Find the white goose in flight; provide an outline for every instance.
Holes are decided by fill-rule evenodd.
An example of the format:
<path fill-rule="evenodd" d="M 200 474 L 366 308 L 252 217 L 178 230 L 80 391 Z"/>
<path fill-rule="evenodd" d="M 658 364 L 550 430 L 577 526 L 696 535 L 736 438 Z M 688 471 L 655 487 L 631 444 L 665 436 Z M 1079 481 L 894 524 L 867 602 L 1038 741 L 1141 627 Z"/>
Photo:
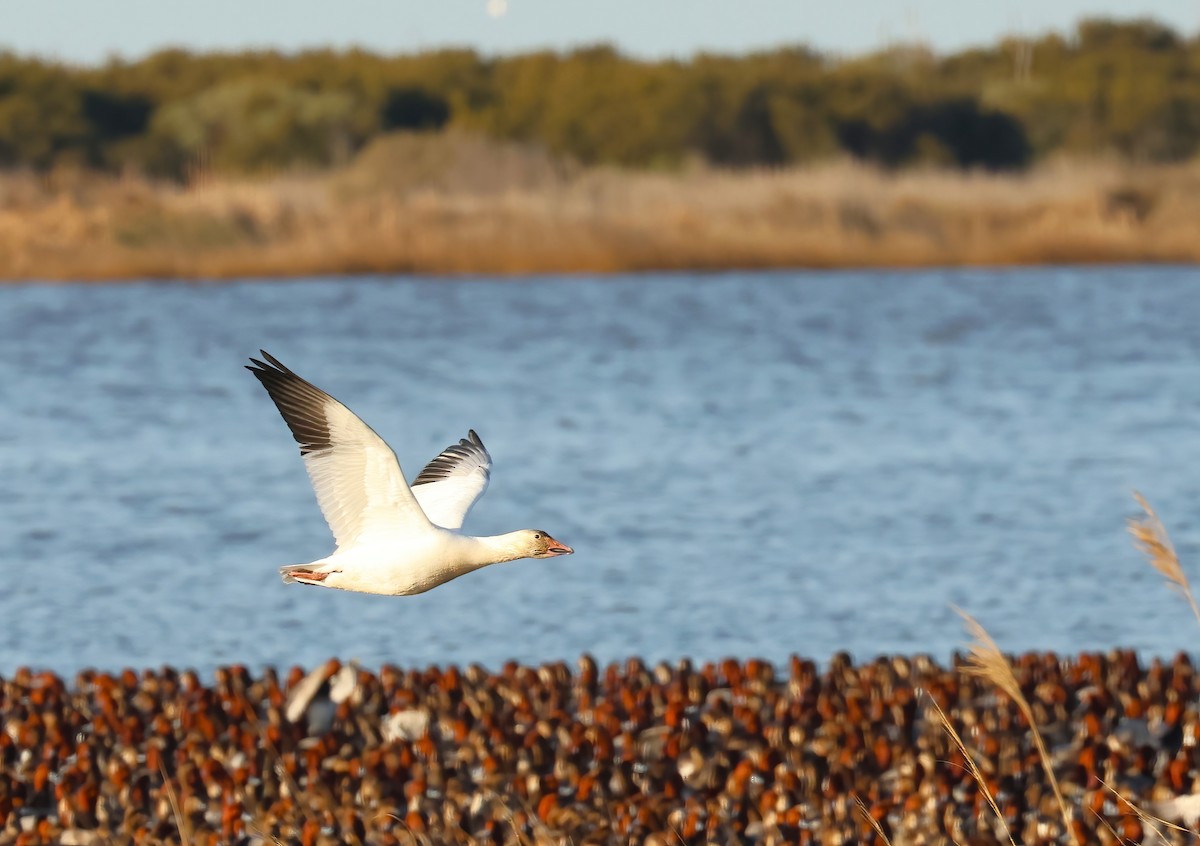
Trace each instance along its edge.
<path fill-rule="evenodd" d="M 474 430 L 431 461 L 409 487 L 396 457 L 387 443 L 343 404 L 288 369 L 271 355 L 261 350 L 265 362 L 252 358 L 249 369 L 267 390 L 297 442 L 320 507 L 336 541 L 336 550 L 324 559 L 279 568 L 284 582 L 387 595 L 413 595 L 490 564 L 525 558 L 549 558 L 574 552 L 542 530 L 525 529 L 496 536 L 472 537 L 458 532 L 468 512 L 487 487 L 492 459 Z"/>

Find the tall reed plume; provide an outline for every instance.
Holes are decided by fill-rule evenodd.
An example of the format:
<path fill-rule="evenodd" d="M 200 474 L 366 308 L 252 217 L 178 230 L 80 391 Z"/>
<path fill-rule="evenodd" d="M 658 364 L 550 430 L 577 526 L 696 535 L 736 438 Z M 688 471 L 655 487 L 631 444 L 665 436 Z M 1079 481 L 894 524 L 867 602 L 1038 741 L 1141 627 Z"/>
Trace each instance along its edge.
<path fill-rule="evenodd" d="M 927 692 L 926 697 L 936 710 L 941 725 L 954 742 L 963 756 L 984 797 L 1003 828 L 1011 846 L 1017 846 L 1016 842 L 1002 812 L 998 806 L 978 765 L 950 720 L 934 697 Z"/>
<path fill-rule="evenodd" d="M 1198 622 L 1200 622 L 1200 610 L 1187 577 L 1183 570 L 1176 551 L 1160 518 L 1142 495 L 1135 490 L 1133 496 L 1145 513 L 1143 517 L 1129 518 L 1128 530 L 1132 536 L 1136 547 L 1145 555 L 1150 565 L 1164 577 L 1170 587 L 1187 600 Z"/>
<path fill-rule="evenodd" d="M 1049 753 L 1035 719 L 1031 705 L 1023 693 L 1011 666 L 985 628 L 968 614 L 960 609 L 956 609 L 963 618 L 968 631 L 974 639 L 969 647 L 970 653 L 963 671 L 994 685 L 1006 694 L 1020 709 L 1030 728 L 1042 765 L 1060 808 L 1065 828 L 1073 843 L 1081 846 L 1071 822 L 1071 813 L 1062 794 L 1060 786 L 1053 770 Z"/>
<path fill-rule="evenodd" d="M 872 814 L 861 798 L 855 793 L 854 798 L 856 805 L 856 809 L 863 818 L 871 827 L 885 846 L 892 846 L 892 842 L 888 837 L 881 825 Z M 684 841 L 680 838 L 681 843 Z"/>
<path fill-rule="evenodd" d="M 1144 512 L 1144 516 L 1128 519 L 1128 528 L 1136 548 L 1144 554 L 1152 567 L 1162 575 L 1171 589 L 1186 599 L 1196 619 L 1200 623 L 1200 609 L 1173 544 L 1159 516 L 1139 492 L 1134 491 L 1132 495 Z M 1104 787 L 1130 807 L 1146 827 L 1150 828 L 1163 841 L 1168 842 L 1160 828 L 1165 827 L 1184 832 L 1189 831 L 1162 817 L 1154 814 L 1142 808 L 1105 782 Z"/>

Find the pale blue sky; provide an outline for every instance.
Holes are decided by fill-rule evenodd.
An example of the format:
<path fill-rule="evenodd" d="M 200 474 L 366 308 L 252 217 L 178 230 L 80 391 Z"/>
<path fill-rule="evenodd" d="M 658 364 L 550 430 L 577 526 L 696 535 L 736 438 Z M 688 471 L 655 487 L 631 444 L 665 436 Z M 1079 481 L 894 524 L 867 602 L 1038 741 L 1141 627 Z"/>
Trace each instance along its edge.
<path fill-rule="evenodd" d="M 644 56 L 689 55 L 699 50 L 734 52 L 801 42 L 840 53 L 861 52 L 897 41 L 924 40 L 942 52 L 989 41 L 1004 33 L 1068 30 L 1081 15 L 1153 16 L 1191 35 L 1200 27 L 1200 0 L 791 0 L 494 0 L 135 0 L 0 0 L 0 48 L 91 63 L 115 53 L 132 58 L 169 45 L 208 50 L 267 46 L 291 50 L 316 46 L 361 46 L 381 52 L 407 52 L 450 45 L 470 46 L 487 53 L 509 53 L 544 47 L 559 49 L 600 42 L 613 43 L 626 52 Z"/>

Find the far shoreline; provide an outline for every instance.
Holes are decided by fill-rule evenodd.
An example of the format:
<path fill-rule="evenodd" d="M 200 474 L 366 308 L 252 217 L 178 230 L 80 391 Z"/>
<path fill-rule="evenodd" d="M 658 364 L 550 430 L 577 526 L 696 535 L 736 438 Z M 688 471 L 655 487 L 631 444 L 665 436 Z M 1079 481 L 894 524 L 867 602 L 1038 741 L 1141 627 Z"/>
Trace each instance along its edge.
<path fill-rule="evenodd" d="M 80 276 L 58 277 L 47 275 L 11 278 L 0 276 L 0 289 L 31 286 L 152 285 L 183 285 L 200 287 L 245 284 L 395 281 L 471 282 L 482 284 L 503 284 L 558 280 L 564 282 L 612 277 L 664 277 L 685 276 L 702 279 L 744 274 L 783 276 L 829 273 L 872 273 L 920 274 L 924 272 L 996 272 L 1076 269 L 1090 271 L 1109 269 L 1119 270 L 1134 268 L 1200 270 L 1200 261 L 1131 259 L 1091 260 L 1084 259 L 1053 262 L 1036 262 L 889 265 L 885 264 L 730 266 L 674 266 L 595 270 L 585 268 L 489 271 L 431 270 L 302 271 L 287 273 L 239 273 L 235 271 L 219 276 L 186 274 L 153 276 Z"/>
<path fill-rule="evenodd" d="M 186 185 L 88 172 L 0 173 L 0 282 L 218 281 L 405 274 L 452 278 L 640 273 L 1095 266 L 1200 263 L 1200 169 L 1193 165 L 1130 165 L 1107 161 L 1048 163 L 1020 173 L 928 169 L 891 171 L 848 161 L 788 169 L 643 171 L 566 167 L 552 161 L 512 161 L 512 151 L 473 139 L 452 138 L 429 142 L 441 157 L 435 166 L 414 170 L 410 138 L 377 147 L 340 170 L 233 178 L 203 173 Z"/>

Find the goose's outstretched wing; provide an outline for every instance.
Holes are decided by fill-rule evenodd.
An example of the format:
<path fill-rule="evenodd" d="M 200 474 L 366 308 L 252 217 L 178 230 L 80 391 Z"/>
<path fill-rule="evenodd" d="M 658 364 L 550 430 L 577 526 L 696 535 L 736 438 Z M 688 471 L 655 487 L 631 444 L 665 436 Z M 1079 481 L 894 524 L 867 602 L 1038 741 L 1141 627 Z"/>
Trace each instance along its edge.
<path fill-rule="evenodd" d="M 251 358 L 252 366 L 247 366 L 268 392 L 297 441 L 320 507 L 340 549 L 376 532 L 409 532 L 432 528 L 406 481 L 393 451 L 370 427 L 337 400 L 288 369 L 272 356 L 261 350 L 264 361 Z"/>
<path fill-rule="evenodd" d="M 448 447 L 424 468 L 413 483 L 412 491 L 430 521 L 439 526 L 449 529 L 460 529 L 471 507 L 483 494 L 488 486 L 492 464 L 490 455 L 475 431 L 470 429 L 468 437 Z"/>

